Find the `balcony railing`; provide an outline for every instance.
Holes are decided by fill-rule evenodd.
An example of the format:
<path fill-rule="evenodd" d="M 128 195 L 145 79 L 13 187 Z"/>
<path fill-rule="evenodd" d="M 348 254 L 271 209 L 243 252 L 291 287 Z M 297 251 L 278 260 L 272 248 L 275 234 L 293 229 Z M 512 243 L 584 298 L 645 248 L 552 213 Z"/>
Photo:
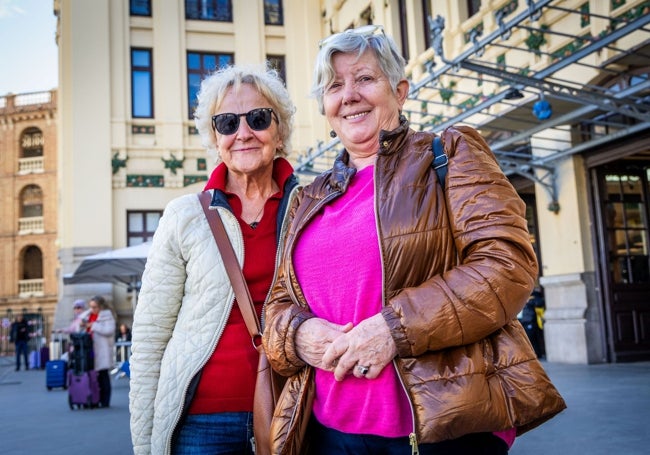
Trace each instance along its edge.
<path fill-rule="evenodd" d="M 47 104 L 51 102 L 52 98 L 51 92 L 37 92 L 15 95 L 15 106 L 23 106 L 39 104 Z"/>
<path fill-rule="evenodd" d="M 42 279 L 19 280 L 19 297 L 22 298 L 36 297 L 40 297 L 44 296 L 44 280 Z"/>
<path fill-rule="evenodd" d="M 38 216 L 34 217 L 19 218 L 19 228 L 18 235 L 39 234 L 44 233 L 44 216 Z"/>
<path fill-rule="evenodd" d="M 44 170 L 43 164 L 45 159 L 41 156 L 38 157 L 22 158 L 19 159 L 19 168 L 18 170 L 19 174 L 25 174 L 43 172 Z"/>
<path fill-rule="evenodd" d="M 24 112 L 35 111 L 45 109 L 56 109 L 56 90 L 48 91 L 34 92 L 15 95 L 16 94 L 8 94 L 0 97 L 0 113 L 6 115 L 18 112 Z"/>

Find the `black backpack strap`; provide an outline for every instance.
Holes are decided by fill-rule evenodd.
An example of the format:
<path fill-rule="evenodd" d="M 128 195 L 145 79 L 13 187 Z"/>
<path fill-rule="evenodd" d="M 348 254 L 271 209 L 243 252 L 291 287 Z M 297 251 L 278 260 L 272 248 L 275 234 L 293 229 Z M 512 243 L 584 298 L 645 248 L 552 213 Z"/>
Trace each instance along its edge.
<path fill-rule="evenodd" d="M 432 142 L 432 149 L 434 156 L 432 166 L 436 172 L 440 184 L 444 189 L 445 180 L 447 172 L 448 158 L 444 150 L 443 146 L 442 141 L 439 136 L 435 136 Z"/>

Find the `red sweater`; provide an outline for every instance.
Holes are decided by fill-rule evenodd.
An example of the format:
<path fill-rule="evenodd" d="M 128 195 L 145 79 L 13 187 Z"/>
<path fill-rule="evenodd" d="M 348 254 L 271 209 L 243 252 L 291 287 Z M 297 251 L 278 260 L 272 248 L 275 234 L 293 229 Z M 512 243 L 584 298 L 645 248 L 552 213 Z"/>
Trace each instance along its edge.
<path fill-rule="evenodd" d="M 88 316 L 88 322 L 89 324 L 87 325 L 86 332 L 90 334 L 92 338 L 92 323 L 96 321 L 98 319 L 98 315 L 100 314 L 96 313 L 90 312 Z"/>
<path fill-rule="evenodd" d="M 235 302 L 223 333 L 214 352 L 202 371 L 200 381 L 189 410 L 189 414 L 204 414 L 226 412 L 252 411 L 254 388 L 258 359 L 258 354 L 253 346 L 237 302 Z M 288 161 L 280 158 L 274 161 L 273 178 L 280 188 L 279 192 L 274 194 L 267 200 L 262 218 L 255 230 L 241 219 L 241 201 L 236 195 L 225 191 L 227 169 L 223 162 L 214 170 L 205 189 L 219 189 L 225 193 L 233 211 L 238 220 L 243 234 L 245 255 L 243 273 L 259 317 L 272 281 L 275 267 L 277 213 L 283 193 L 283 186 L 293 171 Z"/>

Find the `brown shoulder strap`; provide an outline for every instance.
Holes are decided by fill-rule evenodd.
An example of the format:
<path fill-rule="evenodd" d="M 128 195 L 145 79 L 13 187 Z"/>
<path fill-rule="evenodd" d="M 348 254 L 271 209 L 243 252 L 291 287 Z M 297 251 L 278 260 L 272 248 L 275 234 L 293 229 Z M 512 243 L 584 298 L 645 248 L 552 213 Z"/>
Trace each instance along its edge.
<path fill-rule="evenodd" d="M 242 269 L 239 264 L 231 243 L 228 237 L 220 217 L 216 210 L 210 210 L 211 195 L 208 191 L 198 192 L 198 196 L 225 265 L 227 273 L 234 290 L 236 299 L 250 335 L 256 348 L 259 344 L 259 337 L 261 337 L 261 326 L 252 301 L 249 290 L 244 278 Z"/>

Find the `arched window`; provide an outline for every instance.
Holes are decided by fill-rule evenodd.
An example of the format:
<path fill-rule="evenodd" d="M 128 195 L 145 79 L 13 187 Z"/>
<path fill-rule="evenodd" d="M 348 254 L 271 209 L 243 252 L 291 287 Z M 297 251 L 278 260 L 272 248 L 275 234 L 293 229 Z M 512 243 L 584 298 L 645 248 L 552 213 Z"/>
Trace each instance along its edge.
<path fill-rule="evenodd" d="M 43 262 L 41 249 L 34 245 L 30 245 L 23 250 L 22 263 L 22 280 L 43 279 Z"/>
<path fill-rule="evenodd" d="M 20 213 L 21 218 L 27 218 L 43 216 L 43 196 L 42 189 L 36 185 L 28 185 L 21 191 L 20 198 L 21 208 L 20 206 L 21 215 Z"/>
<path fill-rule="evenodd" d="M 23 133 L 21 139 L 21 158 L 30 158 L 43 156 L 43 150 L 44 140 L 42 132 L 37 128 L 28 128 Z"/>

